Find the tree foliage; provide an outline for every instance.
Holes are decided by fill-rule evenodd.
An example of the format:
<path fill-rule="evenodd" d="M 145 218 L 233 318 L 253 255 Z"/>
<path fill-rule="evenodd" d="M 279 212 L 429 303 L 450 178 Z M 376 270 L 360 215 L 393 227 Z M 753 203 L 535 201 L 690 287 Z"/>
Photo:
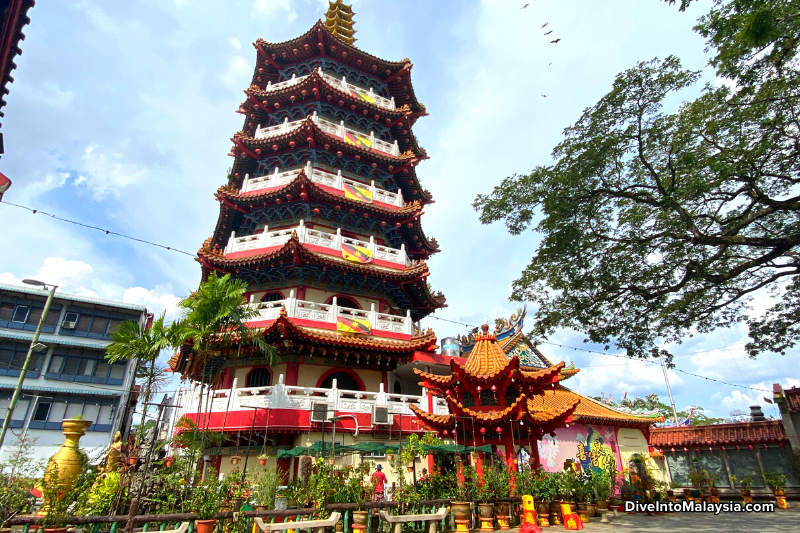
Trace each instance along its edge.
<path fill-rule="evenodd" d="M 648 395 L 644 398 L 638 397 L 622 399 L 618 402 L 619 406 L 629 409 L 641 411 L 651 411 L 656 410 L 663 416 L 668 425 L 673 422 L 676 414 L 679 422 L 682 422 L 688 418 L 691 426 L 698 426 L 722 423 L 725 419 L 710 417 L 706 415 L 702 406 L 695 406 L 688 410 L 679 410 L 674 414 L 671 406 L 661 401 L 658 395 L 654 393 Z M 594 399 L 605 403 L 609 401 L 607 398 L 599 397 L 594 397 Z"/>
<path fill-rule="evenodd" d="M 765 350 L 783 352 L 800 338 L 797 318 L 800 313 L 800 219 L 800 156 L 800 80 L 796 63 L 800 24 L 799 1 L 718 0 L 696 27 L 714 53 L 710 63 L 728 83 L 705 87 L 700 96 L 670 113 L 664 110 L 665 102 L 697 84 L 700 73 L 684 69 L 676 56 L 643 62 L 616 76 L 611 91 L 564 131 L 564 139 L 553 149 L 554 164 L 536 166 L 529 174 L 507 177 L 490 195 L 479 195 L 474 203 L 483 224 L 503 220 L 513 235 L 533 226 L 543 237 L 530 264 L 513 284 L 512 300 L 536 302 L 534 334 L 542 337 L 564 326 L 584 332 L 590 341 L 624 348 L 632 356 L 660 355 L 655 341 L 677 342 L 696 331 L 703 333 L 748 320 L 752 340 L 746 347 L 751 356 Z M 777 303 L 762 317 L 751 313 L 752 299 L 766 294 L 777 296 Z"/>

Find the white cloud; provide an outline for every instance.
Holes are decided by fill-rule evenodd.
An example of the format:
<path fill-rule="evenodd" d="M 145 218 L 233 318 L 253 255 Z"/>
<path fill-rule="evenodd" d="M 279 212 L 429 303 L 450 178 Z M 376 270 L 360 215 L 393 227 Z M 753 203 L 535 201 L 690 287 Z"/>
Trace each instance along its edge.
<path fill-rule="evenodd" d="M 286 12 L 286 22 L 292 22 L 297 18 L 297 14 L 294 10 L 289 0 L 255 0 L 255 8 L 257 12 L 271 18 L 276 17 L 281 12 Z"/>
<path fill-rule="evenodd" d="M 233 48 L 237 50 L 240 50 L 242 46 L 240 40 L 234 37 L 230 37 L 230 43 Z"/>
<path fill-rule="evenodd" d="M 173 294 L 171 285 L 162 286 L 158 285 L 153 289 L 149 290 L 142 287 L 132 287 L 125 290 L 122 298 L 124 302 L 147 306 L 149 312 L 159 315 L 162 311 L 166 311 L 167 322 L 179 318 L 179 310 L 176 305 L 181 299 Z"/>
<path fill-rule="evenodd" d="M 656 392 L 661 396 L 666 396 L 666 387 L 661 366 L 657 364 L 635 360 L 626 361 L 619 357 L 608 355 L 593 355 L 591 363 L 578 374 L 564 384 L 568 387 L 578 389 L 582 394 L 593 396 L 599 396 L 601 392 L 608 394 L 614 394 L 619 400 L 626 391 L 629 396 L 636 395 L 641 396 Z M 668 371 L 671 387 L 680 386 L 684 381 L 678 374 L 672 371 Z"/>
<path fill-rule="evenodd" d="M 248 86 L 248 76 L 252 73 L 253 67 L 252 62 L 241 56 L 235 54 L 229 61 L 227 71 L 223 74 L 222 79 L 227 85 L 239 88 Z"/>
<path fill-rule="evenodd" d="M 75 181 L 75 185 L 84 185 L 93 193 L 94 199 L 99 201 L 111 196 L 119 198 L 123 188 L 131 184 L 144 182 L 148 174 L 147 170 L 138 167 L 137 165 L 125 162 L 123 153 L 100 149 L 96 143 L 91 143 L 86 148 L 81 158 L 82 166 L 78 177 Z"/>

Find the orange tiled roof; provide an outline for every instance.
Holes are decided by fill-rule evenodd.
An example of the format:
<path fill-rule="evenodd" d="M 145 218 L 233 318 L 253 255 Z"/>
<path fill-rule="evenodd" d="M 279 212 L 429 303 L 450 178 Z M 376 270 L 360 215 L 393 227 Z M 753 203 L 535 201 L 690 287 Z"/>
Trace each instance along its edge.
<path fill-rule="evenodd" d="M 428 373 L 421 370 L 417 368 L 414 368 L 414 373 L 418 375 L 422 379 L 432 383 L 435 383 L 439 385 L 449 385 L 454 383 L 457 379 L 454 374 L 442 375 Z M 422 386 L 422 383 L 419 384 Z"/>
<path fill-rule="evenodd" d="M 510 405 L 501 410 L 483 411 L 464 407 L 456 402 L 451 396 L 447 396 L 446 399 L 450 407 L 451 411 L 459 411 L 465 415 L 472 417 L 482 422 L 493 422 L 506 419 L 510 417 L 516 412 L 525 409 L 526 403 L 525 404 L 526 396 L 522 394 Z"/>
<path fill-rule="evenodd" d="M 476 342 L 466 361 L 463 366 L 464 371 L 472 377 L 480 379 L 490 379 L 504 372 L 509 365 L 511 361 L 502 349 L 498 346 L 495 334 L 488 334 L 488 325 L 484 324 L 482 327 L 484 333 L 476 335 Z"/>
<path fill-rule="evenodd" d="M 578 394 L 560 385 L 554 389 L 546 391 L 542 394 L 529 399 L 528 404 L 529 410 L 535 412 L 561 408 L 574 404 L 577 400 L 579 402 L 573 414 L 574 422 L 602 424 L 629 427 L 648 427 L 662 420 L 656 418 L 621 412 L 590 398 Z"/>
<path fill-rule="evenodd" d="M 700 426 L 676 427 L 655 428 L 651 430 L 650 445 L 664 447 L 680 447 L 736 445 L 776 444 L 789 442 L 781 420 L 765 420 L 757 422 L 731 423 Z"/>
<path fill-rule="evenodd" d="M 544 424 L 572 414 L 575 420 L 574 413 L 577 408 L 582 403 L 580 397 L 576 397 L 570 401 L 563 402 L 555 406 L 550 406 L 543 409 L 536 399 L 548 394 L 537 396 L 531 399 L 527 399 L 527 406 L 528 418 L 533 422 L 540 424 Z"/>
<path fill-rule="evenodd" d="M 565 365 L 563 361 L 546 368 L 524 367 L 520 367 L 516 372 L 523 381 L 535 381 L 555 374 L 559 374 Z"/>
<path fill-rule="evenodd" d="M 424 422 L 436 427 L 447 427 L 453 424 L 454 420 L 453 415 L 439 415 L 426 412 L 412 404 L 409 404 L 409 408 L 413 411 L 416 416 Z"/>

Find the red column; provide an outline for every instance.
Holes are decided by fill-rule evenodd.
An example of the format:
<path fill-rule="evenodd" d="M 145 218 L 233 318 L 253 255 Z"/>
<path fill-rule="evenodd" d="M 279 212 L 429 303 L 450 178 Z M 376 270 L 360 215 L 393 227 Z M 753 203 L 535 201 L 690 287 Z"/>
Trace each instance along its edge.
<path fill-rule="evenodd" d="M 285 386 L 296 386 L 297 384 L 300 364 L 295 362 L 291 362 L 287 364 L 287 369 L 285 379 Z"/>

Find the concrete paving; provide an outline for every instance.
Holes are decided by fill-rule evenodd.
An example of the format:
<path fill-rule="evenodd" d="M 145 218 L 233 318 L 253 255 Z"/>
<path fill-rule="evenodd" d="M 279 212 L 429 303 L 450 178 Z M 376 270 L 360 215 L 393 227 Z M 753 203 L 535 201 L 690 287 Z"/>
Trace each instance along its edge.
<path fill-rule="evenodd" d="M 709 532 L 786 533 L 800 532 L 800 502 L 791 502 L 795 506 L 787 510 L 777 510 L 773 513 L 731 513 L 715 515 L 711 513 L 675 513 L 648 516 L 644 514 L 622 514 L 610 524 L 601 524 L 598 518 L 584 524 L 584 531 L 588 533 L 622 533 Z M 543 533 L 554 533 L 565 530 L 563 526 L 553 526 L 541 529 Z"/>

